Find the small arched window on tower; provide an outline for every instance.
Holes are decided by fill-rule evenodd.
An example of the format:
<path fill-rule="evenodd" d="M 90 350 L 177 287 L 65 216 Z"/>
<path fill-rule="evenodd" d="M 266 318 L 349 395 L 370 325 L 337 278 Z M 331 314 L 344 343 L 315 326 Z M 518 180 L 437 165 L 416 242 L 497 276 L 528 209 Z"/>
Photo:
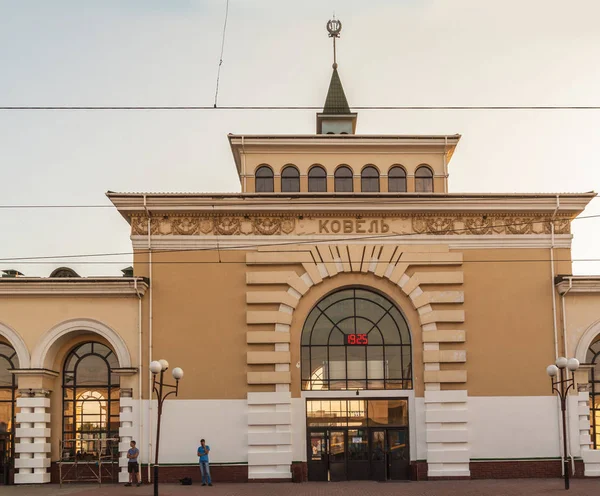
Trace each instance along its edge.
<path fill-rule="evenodd" d="M 300 192 L 300 175 L 298 169 L 291 165 L 287 165 L 283 170 L 281 176 L 281 192 Z"/>
<path fill-rule="evenodd" d="M 379 172 L 375 167 L 371 166 L 367 166 L 363 168 L 361 175 L 361 192 L 380 192 L 379 177 Z"/>
<path fill-rule="evenodd" d="M 327 176 L 325 170 L 320 166 L 315 166 L 310 169 L 308 176 L 308 188 L 309 192 L 327 192 Z"/>
<path fill-rule="evenodd" d="M 274 179 L 273 172 L 271 168 L 265 165 L 259 167 L 256 171 L 255 176 L 255 191 L 261 193 L 274 192 Z"/>
<path fill-rule="evenodd" d="M 433 192 L 433 174 L 431 169 L 427 166 L 419 166 L 415 173 L 415 191 L 422 193 L 429 193 Z"/>
<path fill-rule="evenodd" d="M 353 192 L 353 174 L 351 169 L 347 166 L 344 165 L 337 168 L 335 172 L 335 177 L 334 182 L 335 192 Z"/>
<path fill-rule="evenodd" d="M 388 192 L 406 192 L 407 190 L 406 171 L 400 166 L 394 166 L 389 170 L 388 177 Z"/>

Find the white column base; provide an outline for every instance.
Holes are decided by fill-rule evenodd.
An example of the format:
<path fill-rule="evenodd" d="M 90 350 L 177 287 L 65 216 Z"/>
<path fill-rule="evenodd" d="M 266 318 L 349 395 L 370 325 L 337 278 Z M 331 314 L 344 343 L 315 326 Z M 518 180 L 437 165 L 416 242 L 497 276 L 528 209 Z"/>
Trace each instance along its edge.
<path fill-rule="evenodd" d="M 274 392 L 272 393 L 248 393 L 248 476 L 249 480 L 268 479 L 291 479 L 292 448 L 291 427 L 291 394 L 287 392 Z"/>

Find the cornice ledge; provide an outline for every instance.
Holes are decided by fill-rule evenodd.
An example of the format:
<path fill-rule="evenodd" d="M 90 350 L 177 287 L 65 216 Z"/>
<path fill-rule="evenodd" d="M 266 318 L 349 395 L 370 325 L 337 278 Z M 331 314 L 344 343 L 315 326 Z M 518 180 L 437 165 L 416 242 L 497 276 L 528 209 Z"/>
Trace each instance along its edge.
<path fill-rule="evenodd" d="M 579 279 L 563 280 L 556 284 L 557 292 L 562 295 L 574 293 L 600 293 L 600 276 L 592 277 L 585 279 Z"/>
<path fill-rule="evenodd" d="M 5 278 L 0 280 L 0 296 L 7 295 L 33 295 L 55 296 L 78 295 L 115 296 L 127 296 L 131 297 L 139 295 L 143 296 L 148 288 L 148 284 L 144 281 L 138 280 L 137 287 L 132 280 L 124 281 L 100 281 L 96 280 L 88 281 L 83 280 L 71 281 L 63 281 L 59 282 L 54 279 L 43 279 L 35 280 L 28 278 L 9 279 Z"/>

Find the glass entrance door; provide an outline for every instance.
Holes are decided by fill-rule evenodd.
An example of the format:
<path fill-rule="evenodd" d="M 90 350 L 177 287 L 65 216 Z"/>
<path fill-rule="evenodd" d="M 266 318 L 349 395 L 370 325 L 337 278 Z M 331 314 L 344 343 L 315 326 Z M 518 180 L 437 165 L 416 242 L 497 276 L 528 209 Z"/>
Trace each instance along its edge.
<path fill-rule="evenodd" d="M 370 462 L 371 480 L 383 481 L 387 480 L 387 470 L 386 435 L 386 431 L 382 429 L 378 429 L 376 430 L 371 430 L 371 439 Z"/>
<path fill-rule="evenodd" d="M 327 431 L 323 430 L 319 431 L 313 431 L 309 433 L 309 438 L 308 469 L 308 474 L 309 480 L 318 481 L 328 481 L 328 440 Z"/>
<path fill-rule="evenodd" d="M 348 467 L 348 480 L 369 480 L 370 470 L 368 442 L 368 430 L 366 429 L 348 429 L 348 459 L 347 463 Z"/>
<path fill-rule="evenodd" d="M 329 480 L 333 482 L 347 480 L 346 473 L 346 431 L 332 431 L 329 432 Z"/>
<path fill-rule="evenodd" d="M 387 429 L 388 452 L 387 457 L 388 478 L 392 480 L 403 480 L 408 479 L 409 471 L 409 458 L 408 435 L 407 429 Z"/>

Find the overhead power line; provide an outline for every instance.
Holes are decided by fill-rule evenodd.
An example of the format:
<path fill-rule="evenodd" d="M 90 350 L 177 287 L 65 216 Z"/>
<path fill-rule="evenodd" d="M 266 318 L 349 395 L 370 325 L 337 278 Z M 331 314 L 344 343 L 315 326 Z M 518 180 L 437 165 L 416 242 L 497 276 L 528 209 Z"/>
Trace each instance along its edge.
<path fill-rule="evenodd" d="M 186 249 L 160 250 L 162 249 L 122 252 L 103 253 L 87 254 L 79 254 L 44 256 L 22 257 L 0 258 L 0 262 L 5 262 L 26 263 L 26 261 L 47 261 L 39 263 L 61 263 L 67 259 L 107 257 L 119 256 L 142 255 L 150 253 L 189 253 L 207 251 L 231 251 L 245 249 L 251 249 L 258 246 L 263 247 L 273 247 L 307 245 L 330 243 L 336 244 L 342 242 L 371 240 L 395 238 L 399 238 L 399 243 L 404 238 L 420 235 L 420 233 L 408 233 L 404 234 L 376 234 L 368 236 L 348 236 L 319 240 L 306 240 L 300 239 L 292 241 L 277 242 L 261 244 L 245 244 L 221 247 L 209 247 Z M 497 224 L 493 227 L 515 227 L 527 224 L 527 222 L 515 222 L 513 223 Z M 461 234 L 469 231 L 469 227 L 460 229 L 455 229 L 444 231 L 447 233 Z M 576 218 L 572 220 L 598 218 L 600 214 Z M 114 263 L 109 261 L 95 263 Z M 83 263 L 75 260 L 72 263 Z M 432 238 L 438 235 L 431 234 Z M 221 236 L 222 239 L 227 236 Z"/>
<path fill-rule="evenodd" d="M 223 56 L 225 43 L 227 22 L 228 18 L 229 6 L 229 0 L 226 0 L 225 16 L 222 37 L 221 49 L 220 54 L 218 67 L 217 71 L 216 86 L 214 103 L 213 107 L 217 109 L 217 104 L 219 88 L 219 83 L 220 77 L 221 67 L 223 63 Z"/>
<path fill-rule="evenodd" d="M 230 105 L 214 107 L 214 103 L 212 106 L 201 105 L 197 106 L 188 105 L 184 106 L 138 106 L 134 105 L 128 106 L 71 106 L 67 105 L 61 106 L 0 106 L 0 110 L 9 111 L 96 111 L 199 111 L 254 110 L 268 110 L 277 111 L 281 110 L 322 111 L 322 106 L 305 106 L 283 105 L 279 106 L 251 105 Z M 510 106 L 471 106 L 467 105 L 461 106 L 391 106 L 353 106 L 351 110 L 411 110 L 418 111 L 425 110 L 458 111 L 484 110 L 493 111 L 516 111 L 520 110 L 539 111 L 555 110 L 566 111 L 593 110 L 600 110 L 600 105 L 584 105 L 580 106 L 570 105 L 536 105 L 522 106 L 518 105 Z"/>

